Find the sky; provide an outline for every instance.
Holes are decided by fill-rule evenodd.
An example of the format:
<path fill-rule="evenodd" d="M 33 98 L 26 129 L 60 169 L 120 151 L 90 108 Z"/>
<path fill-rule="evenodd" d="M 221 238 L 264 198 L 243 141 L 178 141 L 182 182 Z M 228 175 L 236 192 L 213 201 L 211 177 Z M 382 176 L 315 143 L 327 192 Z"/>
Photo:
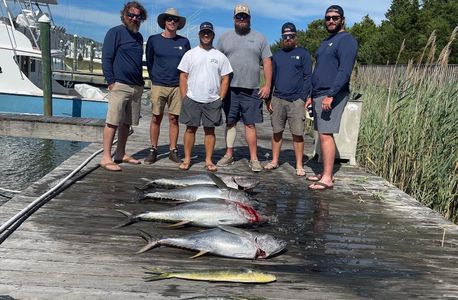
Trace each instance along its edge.
<path fill-rule="evenodd" d="M 334 3 L 343 6 L 347 24 L 351 25 L 362 20 L 363 16 L 368 15 L 378 24 L 383 20 L 392 0 L 341 0 L 337 1 L 319 0 L 291 0 L 287 1 L 275 0 L 247 0 L 242 2 L 248 4 L 251 10 L 251 23 L 252 29 L 263 34 L 271 45 L 279 40 L 281 25 L 286 22 L 293 22 L 298 29 L 305 30 L 311 21 L 323 18 L 326 8 Z M 241 1 L 219 0 L 177 0 L 173 1 L 159 0 L 138 1 L 143 4 L 149 14 L 147 19 L 142 25 L 140 30 L 146 40 L 150 34 L 162 32 L 157 23 L 157 15 L 163 12 L 170 7 L 175 7 L 181 15 L 187 17 L 187 26 L 179 33 L 190 38 L 193 47 L 199 42 L 197 36 L 199 23 L 206 21 L 213 23 L 217 37 L 227 30 L 233 30 L 233 8 Z M 57 0 L 59 5 L 51 5 L 51 11 L 56 25 L 65 27 L 68 33 L 84 36 L 102 42 L 108 29 L 120 24 L 120 11 L 126 1 L 120 0 Z"/>

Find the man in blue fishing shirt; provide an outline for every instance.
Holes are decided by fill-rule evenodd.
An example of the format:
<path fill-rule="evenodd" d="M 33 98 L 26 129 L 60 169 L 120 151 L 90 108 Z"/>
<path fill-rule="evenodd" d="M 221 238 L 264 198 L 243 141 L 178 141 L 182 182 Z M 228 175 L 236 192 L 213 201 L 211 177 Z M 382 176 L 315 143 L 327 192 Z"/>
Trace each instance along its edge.
<path fill-rule="evenodd" d="M 274 53 L 272 58 L 273 72 L 273 94 L 272 99 L 268 104 L 268 109 L 271 114 L 271 123 L 273 131 L 272 142 L 272 160 L 263 167 L 267 170 L 272 170 L 279 167 L 279 157 L 283 139 L 282 138 L 286 123 L 288 121 L 293 140 L 293 145 L 296 161 L 296 176 L 305 176 L 303 165 L 304 141 L 303 136 L 304 132 L 305 110 L 305 102 L 310 95 L 311 89 L 312 62 L 310 54 L 305 48 L 297 46 L 297 35 L 296 26 L 292 23 L 288 22 L 283 25 L 281 30 L 282 36 L 282 49 Z"/>
<path fill-rule="evenodd" d="M 108 31 L 104 40 L 102 52 L 102 67 L 104 76 L 108 84 L 109 91 L 107 116 L 103 134 L 103 155 L 100 164 L 100 166 L 109 171 L 122 171 L 118 163 L 140 164 L 140 161 L 126 154 L 125 150 L 128 136 L 129 128 L 132 125 L 138 125 L 140 114 L 141 100 L 144 84 L 142 73 L 143 38 L 139 31 L 140 25 L 147 17 L 147 12 L 141 4 L 135 1 L 125 3 L 125 5 L 121 11 L 121 18 L 122 24 L 112 28 Z M 118 131 L 118 143 L 112 160 L 111 153 L 112 145 L 116 131 Z"/>
<path fill-rule="evenodd" d="M 339 132 L 341 119 L 346 104 L 349 96 L 349 83 L 358 50 L 357 40 L 344 30 L 345 19 L 343 8 L 337 5 L 332 5 L 326 10 L 325 17 L 325 26 L 330 35 L 321 43 L 316 53 L 316 63 L 312 77 L 312 93 L 311 97 L 306 104 L 313 103 L 314 118 L 314 129 L 318 131 L 323 165 L 323 169 L 322 173 L 307 177 L 307 179 L 314 182 L 308 188 L 312 190 L 321 190 L 332 189 L 334 180 L 333 175 L 333 171 L 336 148 L 335 142 L 333 134 Z"/>
<path fill-rule="evenodd" d="M 164 30 L 162 33 L 150 36 L 147 42 L 146 51 L 146 56 L 148 72 L 152 83 L 151 90 L 152 119 L 150 125 L 150 134 L 151 146 L 150 153 L 144 161 L 144 163 L 151 164 L 157 161 L 157 149 L 161 123 L 164 115 L 165 106 L 168 105 L 169 133 L 169 159 L 176 163 L 180 163 L 180 159 L 178 155 L 177 143 L 179 132 L 179 125 L 178 120 L 181 110 L 182 97 L 179 87 L 179 71 L 177 67 L 182 57 L 190 48 L 190 43 L 188 39 L 176 33 L 186 25 L 186 18 L 179 15 L 175 8 L 169 8 L 157 18 L 158 25 Z"/>

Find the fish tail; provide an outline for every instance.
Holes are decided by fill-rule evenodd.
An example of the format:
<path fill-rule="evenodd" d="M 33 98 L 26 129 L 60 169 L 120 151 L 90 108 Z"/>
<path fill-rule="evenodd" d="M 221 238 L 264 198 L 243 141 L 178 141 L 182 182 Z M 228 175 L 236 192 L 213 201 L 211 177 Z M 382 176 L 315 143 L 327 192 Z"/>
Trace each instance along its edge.
<path fill-rule="evenodd" d="M 166 274 L 162 274 L 158 275 L 152 275 L 143 277 L 143 279 L 147 282 L 156 281 L 171 278 Z"/>
<path fill-rule="evenodd" d="M 146 232 L 142 230 L 140 230 L 140 236 L 148 243 L 138 251 L 135 253 L 139 254 L 142 253 L 159 246 L 159 245 L 158 241 L 152 239 L 151 235 L 150 235 Z"/>
<path fill-rule="evenodd" d="M 146 281 L 154 281 L 161 280 L 165 279 L 170 278 L 170 273 L 162 271 L 161 269 L 157 268 L 153 268 L 143 267 L 146 271 L 145 270 L 145 274 L 148 274 L 142 278 Z"/>
<path fill-rule="evenodd" d="M 113 227 L 114 228 L 119 228 L 124 227 L 137 222 L 137 220 L 133 214 L 129 212 L 122 210 L 117 209 L 116 211 L 117 211 L 122 214 L 128 218 L 125 222 Z"/>
<path fill-rule="evenodd" d="M 135 187 L 135 198 L 134 196 L 135 201 L 139 201 L 138 202 L 144 199 L 145 199 L 145 193 L 143 189 L 141 188 Z"/>

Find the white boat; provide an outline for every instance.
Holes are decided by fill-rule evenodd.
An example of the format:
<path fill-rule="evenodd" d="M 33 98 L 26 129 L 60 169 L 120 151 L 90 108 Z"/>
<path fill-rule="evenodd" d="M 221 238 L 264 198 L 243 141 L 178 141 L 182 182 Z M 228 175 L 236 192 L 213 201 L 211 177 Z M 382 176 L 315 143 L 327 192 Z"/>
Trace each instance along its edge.
<path fill-rule="evenodd" d="M 43 11 L 47 10 L 46 14 L 53 24 L 51 12 L 49 5 L 57 5 L 57 0 L 17 0 L 13 1 L 1 0 L 0 6 L 2 15 L 0 19 L 0 112 L 34 114 L 43 114 L 43 102 L 41 52 L 38 42 L 39 38 L 39 31 L 38 20 L 44 13 Z M 87 91 L 86 97 L 72 89 L 66 88 L 53 79 L 52 83 L 53 101 L 53 116 L 67 116 L 97 118 L 105 118 L 107 105 L 106 94 L 85 85 L 79 91 Z M 54 63 L 59 62 L 63 63 L 64 56 L 62 51 L 53 49 L 51 53 Z M 13 10 L 13 4 L 18 12 L 15 16 Z"/>

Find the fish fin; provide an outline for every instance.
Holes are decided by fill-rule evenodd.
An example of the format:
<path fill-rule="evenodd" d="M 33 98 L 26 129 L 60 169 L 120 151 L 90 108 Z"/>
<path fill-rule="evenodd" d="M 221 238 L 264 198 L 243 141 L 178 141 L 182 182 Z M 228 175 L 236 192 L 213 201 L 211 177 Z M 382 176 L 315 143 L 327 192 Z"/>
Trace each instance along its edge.
<path fill-rule="evenodd" d="M 182 221 L 174 224 L 172 224 L 167 227 L 173 228 L 177 228 L 182 227 L 190 223 L 192 223 L 192 221 L 188 220 L 184 220 L 186 221 Z"/>
<path fill-rule="evenodd" d="M 146 232 L 142 230 L 140 230 L 140 236 L 148 243 L 138 251 L 136 253 L 138 254 L 142 253 L 159 246 L 159 245 L 158 241 L 152 240 L 152 237 Z"/>
<path fill-rule="evenodd" d="M 113 227 L 115 230 L 115 228 L 119 228 L 127 226 L 136 222 L 138 221 L 134 218 L 134 217 L 132 213 L 122 210 L 117 209 L 116 211 L 117 211 L 122 214 L 128 218 L 127 221 L 118 225 Z"/>
<path fill-rule="evenodd" d="M 146 282 L 155 281 L 171 278 L 169 275 L 169 273 L 162 273 L 153 275 L 145 276 L 143 278 Z"/>
<path fill-rule="evenodd" d="M 224 183 L 222 179 L 221 179 L 216 175 L 210 172 L 207 172 L 208 175 L 212 180 L 218 187 L 218 188 L 222 189 L 226 189 L 228 188 L 226 184 Z"/>
<path fill-rule="evenodd" d="M 152 274 L 157 275 L 164 274 L 164 270 L 163 272 L 160 268 L 144 267 L 145 266 L 141 267 L 147 271 L 143 272 L 147 274 Z"/>
<path fill-rule="evenodd" d="M 250 236 L 252 235 L 248 232 L 239 228 L 233 227 L 231 226 L 221 225 L 217 227 L 227 232 L 232 233 L 239 236 Z"/>
<path fill-rule="evenodd" d="M 204 250 L 200 251 L 196 254 L 193 256 L 189 258 L 193 259 L 199 257 L 208 253 L 208 251 L 202 251 Z"/>

